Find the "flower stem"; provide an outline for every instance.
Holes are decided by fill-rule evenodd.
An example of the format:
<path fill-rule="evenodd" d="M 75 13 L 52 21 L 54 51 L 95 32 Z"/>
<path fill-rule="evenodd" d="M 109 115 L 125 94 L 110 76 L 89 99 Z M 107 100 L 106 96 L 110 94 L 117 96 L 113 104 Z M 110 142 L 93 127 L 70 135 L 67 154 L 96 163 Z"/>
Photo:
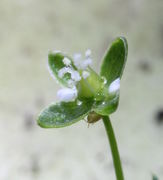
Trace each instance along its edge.
<path fill-rule="evenodd" d="M 124 180 L 124 179 L 121 163 L 120 157 L 117 145 L 116 140 L 113 129 L 111 123 L 110 118 L 107 116 L 103 116 L 102 119 L 103 117 L 103 122 L 105 127 L 108 138 L 110 144 L 112 155 L 115 171 L 117 180 Z"/>

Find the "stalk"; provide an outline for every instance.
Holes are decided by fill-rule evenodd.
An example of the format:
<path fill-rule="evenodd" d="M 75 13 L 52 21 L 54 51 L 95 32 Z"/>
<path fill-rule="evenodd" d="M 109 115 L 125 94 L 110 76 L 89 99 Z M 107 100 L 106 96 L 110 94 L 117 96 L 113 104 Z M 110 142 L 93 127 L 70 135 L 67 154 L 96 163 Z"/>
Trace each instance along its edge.
<path fill-rule="evenodd" d="M 117 144 L 113 129 L 111 123 L 110 118 L 107 116 L 103 116 L 102 119 L 103 117 L 103 122 L 106 130 L 107 136 L 109 141 L 112 154 L 113 161 L 116 177 L 117 180 L 124 180 L 123 171 L 122 169 L 120 157 Z"/>

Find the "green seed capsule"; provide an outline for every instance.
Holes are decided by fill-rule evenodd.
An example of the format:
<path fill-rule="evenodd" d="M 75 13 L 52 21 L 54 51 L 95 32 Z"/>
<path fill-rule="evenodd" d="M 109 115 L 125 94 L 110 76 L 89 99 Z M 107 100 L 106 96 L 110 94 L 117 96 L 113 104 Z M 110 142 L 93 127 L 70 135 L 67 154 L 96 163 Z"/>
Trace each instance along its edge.
<path fill-rule="evenodd" d="M 101 118 L 101 116 L 93 111 L 91 112 L 90 112 L 87 118 L 87 122 L 90 123 L 94 123 L 100 120 Z"/>

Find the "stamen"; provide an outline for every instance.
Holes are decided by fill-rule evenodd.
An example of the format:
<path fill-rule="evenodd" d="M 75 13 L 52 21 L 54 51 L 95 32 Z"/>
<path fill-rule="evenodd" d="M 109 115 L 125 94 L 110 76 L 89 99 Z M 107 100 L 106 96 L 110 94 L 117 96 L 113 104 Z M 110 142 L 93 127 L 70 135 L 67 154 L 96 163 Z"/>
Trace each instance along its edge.
<path fill-rule="evenodd" d="M 86 59 L 84 60 L 82 60 L 81 56 L 82 58 L 81 54 L 78 53 L 74 54 L 74 60 L 73 58 L 74 64 L 78 69 L 85 69 L 90 65 L 92 64 L 92 59 L 90 58 L 91 54 L 91 50 L 89 48 L 85 53 Z"/>
<path fill-rule="evenodd" d="M 80 81 L 81 79 L 79 72 L 72 69 L 73 68 L 68 67 L 64 67 L 58 71 L 58 75 L 60 78 L 64 78 L 63 77 L 66 73 L 70 73 L 71 75 L 72 80 L 76 81 Z"/>
<path fill-rule="evenodd" d="M 66 66 L 70 66 L 71 62 L 71 60 L 66 57 L 64 57 L 63 62 Z"/>

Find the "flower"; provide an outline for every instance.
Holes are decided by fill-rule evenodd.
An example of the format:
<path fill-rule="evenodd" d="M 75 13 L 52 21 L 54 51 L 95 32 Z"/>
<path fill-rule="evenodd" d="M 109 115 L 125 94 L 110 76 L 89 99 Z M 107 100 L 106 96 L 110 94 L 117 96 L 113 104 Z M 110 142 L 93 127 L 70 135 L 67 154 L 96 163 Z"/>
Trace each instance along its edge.
<path fill-rule="evenodd" d="M 90 83 L 88 77 L 91 76 L 91 82 L 93 75 L 95 78 L 95 73 L 91 73 L 92 70 L 89 69 L 92 62 L 91 55 L 91 51 L 89 48 L 85 53 L 85 57 L 86 58 L 82 59 L 82 55 L 79 53 L 74 54 L 74 58 L 72 61 L 67 57 L 65 57 L 62 59 L 64 66 L 58 70 L 58 76 L 59 78 L 63 78 L 67 73 L 68 76 L 68 74 L 70 75 L 70 79 L 68 81 L 68 88 L 62 89 L 57 93 L 59 98 L 61 101 L 70 102 L 76 99 L 78 94 L 80 97 L 84 97 L 82 92 L 81 91 L 83 92 L 83 88 L 84 86 L 88 86 Z M 96 89 L 97 88 L 91 88 L 87 87 L 87 91 L 88 91 L 90 96 L 93 96 L 93 94 Z M 76 92 L 74 94 L 74 90 L 75 88 Z M 96 76 L 100 79 L 97 75 Z M 75 66 L 75 68 L 73 67 Z M 91 85 L 89 86 L 91 87 Z M 73 65 L 74 63 L 74 66 Z"/>
<path fill-rule="evenodd" d="M 85 51 L 85 56 L 83 56 L 79 53 L 74 54 L 73 58 L 61 52 L 50 52 L 48 58 L 49 67 L 50 71 L 55 77 L 58 82 L 66 87 L 61 89 L 57 92 L 57 96 L 60 102 L 54 103 L 43 110 L 40 114 L 37 121 L 40 126 L 46 128 L 60 127 L 64 127 L 72 124 L 82 119 L 86 116 L 88 116 L 88 121 L 91 123 L 95 122 L 100 119 L 101 116 L 105 116 L 115 112 L 118 106 L 119 100 L 120 81 L 124 68 L 127 57 L 127 42 L 125 38 L 119 37 L 114 40 L 111 46 L 106 53 L 104 57 L 102 62 L 100 74 L 96 73 L 91 67 L 92 61 L 91 50 L 89 49 Z"/>

